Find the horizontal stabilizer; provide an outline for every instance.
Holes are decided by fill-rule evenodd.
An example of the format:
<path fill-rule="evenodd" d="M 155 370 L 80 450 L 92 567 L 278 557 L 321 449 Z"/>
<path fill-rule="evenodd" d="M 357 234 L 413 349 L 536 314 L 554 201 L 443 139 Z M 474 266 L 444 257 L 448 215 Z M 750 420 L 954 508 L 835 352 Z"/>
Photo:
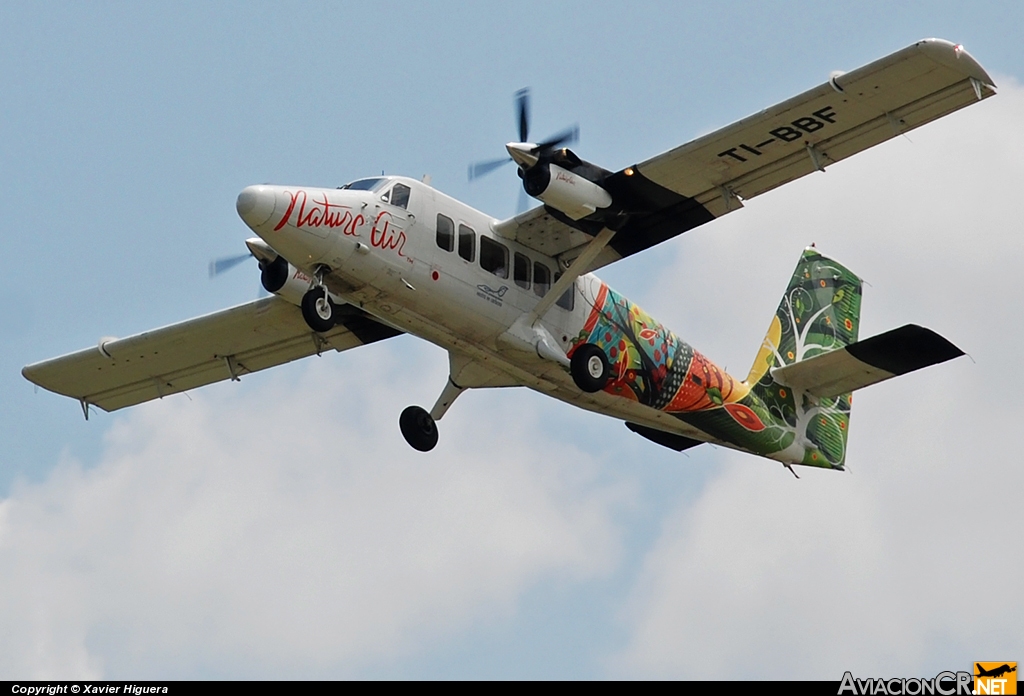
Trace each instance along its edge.
<path fill-rule="evenodd" d="M 655 443 L 674 450 L 678 452 L 697 446 L 704 443 L 702 441 L 671 433 L 640 425 L 630 422 L 624 423 L 628 429 Z"/>
<path fill-rule="evenodd" d="M 963 355 L 963 351 L 935 332 L 916 325 L 906 325 L 901 327 L 839 349 L 771 370 L 772 377 L 777 383 L 824 398 L 836 396 Z"/>

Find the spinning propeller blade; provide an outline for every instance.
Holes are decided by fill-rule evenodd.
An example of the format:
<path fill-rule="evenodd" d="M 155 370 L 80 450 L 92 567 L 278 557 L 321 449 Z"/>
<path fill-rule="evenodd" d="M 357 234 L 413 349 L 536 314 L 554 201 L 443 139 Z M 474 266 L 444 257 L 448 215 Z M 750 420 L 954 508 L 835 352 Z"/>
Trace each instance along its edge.
<path fill-rule="evenodd" d="M 519 135 L 519 142 L 528 142 L 529 126 L 529 111 L 530 93 L 529 88 L 523 88 L 516 92 L 515 96 L 518 115 Z"/>
<path fill-rule="evenodd" d="M 516 209 L 516 216 L 526 211 L 529 204 L 528 196 L 524 188 L 521 186 L 519 189 L 519 194 Z"/>
<path fill-rule="evenodd" d="M 236 266 L 246 260 L 252 257 L 252 253 L 247 253 L 243 255 L 224 257 L 214 260 L 209 263 L 209 275 L 211 279 L 224 272 Z"/>
<path fill-rule="evenodd" d="M 529 88 L 524 88 L 517 91 L 514 96 L 519 138 L 518 142 L 526 146 L 531 146 L 529 151 L 536 154 L 542 154 L 546 152 L 577 141 L 579 137 L 579 128 L 578 123 L 537 144 L 529 143 L 531 97 Z M 468 179 L 472 181 L 485 175 L 514 160 L 509 157 L 483 161 L 472 164 L 468 167 Z"/>
<path fill-rule="evenodd" d="M 251 252 L 241 255 L 224 257 L 211 261 L 208 266 L 210 279 L 211 279 L 251 258 L 255 258 Z M 258 294 L 259 298 L 265 297 L 269 295 L 261 283 L 259 287 Z"/>
<path fill-rule="evenodd" d="M 563 145 L 577 142 L 579 137 L 579 128 L 578 123 L 555 135 L 543 142 L 538 144 L 534 150 L 540 152 L 557 149 Z"/>
<path fill-rule="evenodd" d="M 480 162 L 470 165 L 468 172 L 470 181 L 480 177 L 508 163 L 513 161 L 511 157 L 504 158 Z"/>

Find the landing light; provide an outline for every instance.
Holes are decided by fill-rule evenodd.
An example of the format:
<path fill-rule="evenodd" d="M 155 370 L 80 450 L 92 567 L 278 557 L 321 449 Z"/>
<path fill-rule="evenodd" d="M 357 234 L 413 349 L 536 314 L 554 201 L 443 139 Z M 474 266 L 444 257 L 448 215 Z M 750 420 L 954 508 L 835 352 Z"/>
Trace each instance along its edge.
<path fill-rule="evenodd" d="M 627 176 L 631 176 L 635 173 L 632 167 L 629 167 L 624 170 L 624 174 Z"/>

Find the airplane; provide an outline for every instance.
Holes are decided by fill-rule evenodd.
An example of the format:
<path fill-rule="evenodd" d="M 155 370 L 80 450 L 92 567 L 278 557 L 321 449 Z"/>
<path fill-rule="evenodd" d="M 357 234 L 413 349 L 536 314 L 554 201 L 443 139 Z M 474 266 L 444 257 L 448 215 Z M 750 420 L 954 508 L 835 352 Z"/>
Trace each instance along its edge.
<path fill-rule="evenodd" d="M 998 667 L 988 670 L 981 667 L 980 664 L 976 664 L 977 672 L 975 676 L 978 677 L 988 677 L 999 678 L 1008 673 L 1016 671 L 1016 664 L 1012 668 L 1009 664 L 1005 663 Z"/>
<path fill-rule="evenodd" d="M 526 193 L 542 204 L 505 220 L 494 219 L 421 181 L 401 176 L 370 176 L 336 188 L 253 184 L 237 195 L 236 212 L 256 236 L 244 242 L 261 270 L 261 284 L 272 296 L 126 338 L 102 338 L 96 346 L 24 367 L 23 376 L 43 388 L 78 400 L 87 420 L 92 406 L 109 412 L 332 350 L 341 352 L 408 332 L 447 350 L 450 376 L 431 410 L 411 405 L 399 417 L 400 432 L 414 449 L 429 452 L 438 442 L 437 423 L 466 389 L 524 386 L 586 410 L 614 417 L 645 439 L 680 452 L 707 442 L 776 460 L 795 474 L 792 465 L 844 469 L 852 391 L 963 355 L 957 347 L 930 329 L 909 325 L 860 341 L 861 280 L 849 269 L 810 246 L 803 252 L 746 379 L 734 378 L 592 273 L 597 269 L 660 244 L 743 207 L 745 201 L 995 94 L 993 79 L 961 45 L 928 38 L 850 72 L 833 72 L 826 82 L 788 100 L 642 162 L 612 172 L 582 159 L 564 145 L 575 138 L 576 128 L 539 143 L 529 142 L 528 94 L 517 93 L 519 140 L 506 145 L 508 157 L 471 167 L 471 177 L 514 162 Z"/>

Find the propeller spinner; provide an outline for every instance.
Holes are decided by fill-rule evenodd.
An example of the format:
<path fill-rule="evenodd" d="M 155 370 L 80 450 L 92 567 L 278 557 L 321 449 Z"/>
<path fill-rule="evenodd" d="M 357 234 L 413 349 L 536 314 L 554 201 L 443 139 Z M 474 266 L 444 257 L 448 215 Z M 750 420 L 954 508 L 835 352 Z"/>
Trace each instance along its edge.
<path fill-rule="evenodd" d="M 547 153 L 560 147 L 577 141 L 579 136 L 579 127 L 577 123 L 539 143 L 529 142 L 529 132 L 530 92 L 528 87 L 515 92 L 515 101 L 519 135 L 519 141 L 505 144 L 510 156 L 497 159 L 483 161 L 472 164 L 468 169 L 468 177 L 470 181 L 483 176 L 513 161 L 524 171 L 534 166 Z"/>

